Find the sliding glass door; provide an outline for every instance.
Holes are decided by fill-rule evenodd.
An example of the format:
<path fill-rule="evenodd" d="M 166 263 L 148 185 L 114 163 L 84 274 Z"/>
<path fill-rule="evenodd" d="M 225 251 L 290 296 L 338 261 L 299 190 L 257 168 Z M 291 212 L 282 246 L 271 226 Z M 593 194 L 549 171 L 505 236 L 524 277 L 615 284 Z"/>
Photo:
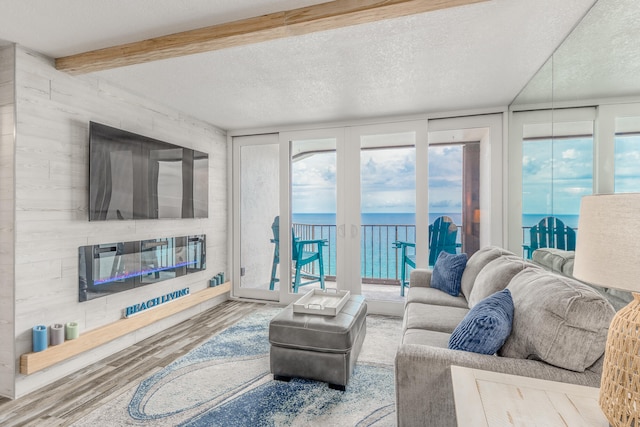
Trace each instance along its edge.
<path fill-rule="evenodd" d="M 337 146 L 341 132 L 327 131 L 281 134 L 281 141 L 289 150 L 290 183 L 289 187 L 290 201 L 290 212 L 286 212 L 291 224 L 292 236 L 292 267 L 291 282 L 286 293 L 298 294 L 305 293 L 313 289 L 335 288 L 338 279 L 337 202 Z"/>
<path fill-rule="evenodd" d="M 416 238 L 416 145 L 419 138 L 426 144 L 426 121 L 412 121 L 357 127 L 349 130 L 348 149 L 350 169 L 349 185 L 346 190 L 349 195 L 347 217 L 352 268 L 350 272 L 350 286 L 353 291 L 364 295 L 371 304 L 385 302 L 404 303 L 404 296 L 399 285 L 405 265 L 403 253 L 412 259 L 414 255 Z M 400 248 L 404 243 L 405 249 Z"/>
<path fill-rule="evenodd" d="M 290 302 L 312 289 L 333 288 L 365 295 L 373 312 L 397 314 L 402 311 L 405 295 L 402 283 L 408 283 L 411 269 L 431 267 L 430 252 L 430 226 L 439 218 L 449 218 L 455 226 L 455 251 L 471 254 L 484 244 L 501 244 L 501 201 L 492 185 L 502 182 L 501 165 L 501 115 L 441 120 L 416 120 L 372 125 L 314 130 L 237 138 L 233 139 L 234 263 L 234 296 Z"/>

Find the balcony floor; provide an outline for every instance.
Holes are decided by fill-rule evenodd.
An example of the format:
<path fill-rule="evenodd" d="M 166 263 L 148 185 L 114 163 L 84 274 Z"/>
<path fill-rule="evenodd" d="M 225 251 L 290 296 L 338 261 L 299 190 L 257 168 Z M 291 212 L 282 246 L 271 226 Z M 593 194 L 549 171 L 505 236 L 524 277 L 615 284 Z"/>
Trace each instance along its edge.
<path fill-rule="evenodd" d="M 396 285 L 366 284 L 362 284 L 362 293 L 368 300 L 384 301 L 403 302 L 405 301 L 405 297 L 400 296 L 400 287 Z M 299 293 L 302 294 L 314 289 L 320 289 L 319 283 L 315 283 L 310 285 L 304 286 L 299 288 Z M 330 288 L 336 288 L 336 282 L 330 281 L 325 281 L 325 287 Z M 276 284 L 276 291 L 278 288 L 278 284 Z"/>

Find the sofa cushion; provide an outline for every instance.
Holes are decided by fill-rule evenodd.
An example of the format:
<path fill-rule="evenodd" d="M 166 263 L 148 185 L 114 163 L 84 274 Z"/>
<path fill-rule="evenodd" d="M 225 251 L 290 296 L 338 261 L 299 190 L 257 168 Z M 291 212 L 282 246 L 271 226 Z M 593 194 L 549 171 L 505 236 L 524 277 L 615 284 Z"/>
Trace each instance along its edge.
<path fill-rule="evenodd" d="M 406 303 L 417 303 L 458 307 L 468 309 L 468 304 L 466 300 L 463 296 L 453 296 L 435 288 L 425 287 L 411 287 L 408 293 Z"/>
<path fill-rule="evenodd" d="M 481 301 L 472 308 L 461 322 L 455 329 L 451 335 L 448 346 L 451 349 L 491 355 L 496 353 L 504 343 L 511 331 L 514 308 L 512 299 L 509 289 L 504 289 L 489 296 Z"/>
<path fill-rule="evenodd" d="M 486 246 L 476 252 L 469 258 L 461 279 L 461 291 L 464 296 L 468 300 L 476 278 L 479 273 L 488 263 L 497 258 L 504 255 L 515 255 L 513 253 L 499 247 L 493 246 Z"/>
<path fill-rule="evenodd" d="M 564 265 L 570 262 L 570 269 L 572 273 L 573 261 L 575 257 L 575 251 L 569 251 L 552 248 L 539 248 L 534 251 L 532 255 L 532 260 L 533 262 L 542 266 L 549 270 L 565 274 L 565 270 L 567 270 Z M 570 273 L 566 275 L 572 275 Z"/>
<path fill-rule="evenodd" d="M 444 348 L 444 349 L 448 348 L 448 344 L 450 335 L 449 333 L 433 331 L 421 329 L 407 329 L 404 333 L 402 341 L 402 344 L 411 344 L 426 345 L 432 347 Z"/>
<path fill-rule="evenodd" d="M 432 270 L 424 268 L 417 268 L 412 270 L 411 269 L 409 282 L 410 288 L 421 287 L 430 287 L 431 285 Z"/>
<path fill-rule="evenodd" d="M 561 273 L 571 277 L 573 276 L 573 271 L 575 260 L 575 258 L 571 258 L 566 260 L 562 267 Z"/>
<path fill-rule="evenodd" d="M 457 296 L 460 294 L 461 278 L 467 262 L 467 257 L 466 253 L 456 254 L 452 254 L 442 251 L 439 255 L 434 266 L 431 281 L 431 287 L 445 292 L 453 296 Z"/>
<path fill-rule="evenodd" d="M 464 308 L 442 306 L 413 303 L 406 305 L 403 322 L 403 330 L 412 329 L 422 329 L 448 333 L 451 333 L 464 317 L 469 310 Z"/>
<path fill-rule="evenodd" d="M 573 279 L 548 272 L 542 269 L 525 269 L 513 278 L 507 288 L 511 291 L 514 304 L 514 316 L 511 334 L 499 351 L 499 355 L 514 358 L 524 358 L 540 360 L 565 369 L 582 372 L 597 361 L 604 352 L 609 324 L 615 312 L 612 306 L 597 292 L 590 287 Z"/>
<path fill-rule="evenodd" d="M 478 274 L 468 299 L 468 307 L 472 308 L 487 297 L 506 288 L 513 277 L 525 268 L 529 267 L 534 268 L 540 268 L 531 263 L 526 261 L 520 257 L 508 255 L 504 255 L 497 258 L 488 263 Z"/>

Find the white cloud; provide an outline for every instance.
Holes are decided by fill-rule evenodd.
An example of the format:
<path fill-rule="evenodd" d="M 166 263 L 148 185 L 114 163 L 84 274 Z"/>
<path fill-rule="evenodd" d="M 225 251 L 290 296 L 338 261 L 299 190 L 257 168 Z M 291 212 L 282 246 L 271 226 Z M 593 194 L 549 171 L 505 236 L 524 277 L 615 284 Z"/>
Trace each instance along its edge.
<path fill-rule="evenodd" d="M 583 187 L 568 187 L 563 189 L 563 192 L 568 194 L 572 196 L 576 196 L 577 195 L 582 196 L 586 194 L 590 194 L 593 190 L 591 188 Z"/>
<path fill-rule="evenodd" d="M 570 148 L 572 149 L 568 149 L 562 152 L 562 158 L 565 159 L 570 160 L 574 160 L 578 158 L 578 153 L 576 149 L 574 148 Z"/>

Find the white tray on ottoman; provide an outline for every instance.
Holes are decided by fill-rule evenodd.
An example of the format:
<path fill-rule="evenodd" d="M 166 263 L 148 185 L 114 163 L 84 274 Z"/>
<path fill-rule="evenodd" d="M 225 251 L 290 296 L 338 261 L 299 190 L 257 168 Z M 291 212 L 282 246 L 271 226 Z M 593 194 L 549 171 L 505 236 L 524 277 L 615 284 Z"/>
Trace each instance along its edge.
<path fill-rule="evenodd" d="M 293 309 L 294 313 L 302 313 L 335 316 L 343 307 L 350 298 L 350 291 L 339 290 L 332 288 L 324 290 L 318 289 L 314 289 L 306 294 L 297 301 L 293 303 Z"/>

